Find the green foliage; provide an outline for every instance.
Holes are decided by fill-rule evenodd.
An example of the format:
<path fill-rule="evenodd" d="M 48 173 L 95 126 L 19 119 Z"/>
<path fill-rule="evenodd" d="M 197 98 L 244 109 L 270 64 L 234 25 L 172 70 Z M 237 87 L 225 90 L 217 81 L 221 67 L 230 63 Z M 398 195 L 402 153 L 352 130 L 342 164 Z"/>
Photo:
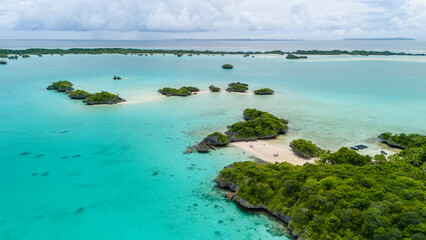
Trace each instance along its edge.
<path fill-rule="evenodd" d="M 302 139 L 295 139 L 297 140 L 293 140 L 290 144 L 290 146 L 296 154 L 297 155 L 307 159 L 309 159 L 313 157 L 319 157 L 323 151 L 318 147 L 310 141 Z"/>
<path fill-rule="evenodd" d="M 199 89 L 195 87 L 189 86 L 185 86 L 181 88 L 186 88 L 188 91 L 193 92 L 199 92 Z"/>
<path fill-rule="evenodd" d="M 292 219 L 290 227 L 302 235 L 302 239 L 357 239 L 361 240 L 372 239 L 422 239 L 426 231 L 425 224 L 426 220 L 425 175 L 419 175 L 418 168 L 402 162 L 385 162 L 381 164 L 366 164 L 360 167 L 349 164 L 328 165 L 324 164 L 306 164 L 302 166 L 296 166 L 286 163 L 265 165 L 253 162 L 239 162 L 225 168 L 221 171 L 217 179 L 223 182 L 231 182 L 239 187 L 236 193 L 238 200 L 246 200 L 256 207 L 264 206 L 271 212 L 279 213 Z"/>
<path fill-rule="evenodd" d="M 424 171 L 426 168 L 426 136 L 418 134 L 411 134 L 407 135 L 403 133 L 394 135 L 388 132 L 380 134 L 378 137 L 381 141 L 393 147 L 403 148 L 404 150 L 397 154 L 389 157 L 392 161 L 400 161 L 411 164 L 417 167 L 421 167 Z"/>
<path fill-rule="evenodd" d="M 386 157 L 384 156 L 386 155 L 380 154 L 376 155 L 375 155 L 373 159 L 374 159 L 375 163 L 382 163 L 387 161 Z"/>
<path fill-rule="evenodd" d="M 218 132 L 213 132 L 215 133 L 209 134 L 207 138 L 215 139 L 218 144 L 221 145 L 225 145 L 229 143 L 229 140 L 227 136 L 223 134 Z"/>
<path fill-rule="evenodd" d="M 5 61 L 0 61 L 0 64 L 3 65 L 7 64 L 7 62 Z"/>
<path fill-rule="evenodd" d="M 73 99 L 85 99 L 91 95 L 90 93 L 82 90 L 75 90 L 71 92 L 70 92 L 68 96 Z"/>
<path fill-rule="evenodd" d="M 305 59 L 308 57 L 304 56 L 299 56 L 292 54 L 288 54 L 286 57 L 286 59 Z"/>
<path fill-rule="evenodd" d="M 406 148 L 417 147 L 426 146 L 426 136 L 418 134 L 411 134 L 407 135 L 403 133 L 394 135 L 388 132 L 387 133 L 383 133 L 377 137 L 381 140 L 392 146 L 393 145 L 398 145 L 402 147 L 402 148 Z"/>
<path fill-rule="evenodd" d="M 26 54 L 22 55 L 22 58 L 29 58 L 31 56 L 29 55 Z"/>
<path fill-rule="evenodd" d="M 220 88 L 213 85 L 210 85 L 209 88 L 210 91 L 215 92 L 219 92 L 221 89 Z"/>
<path fill-rule="evenodd" d="M 229 127 L 228 131 L 226 133 L 227 135 L 231 135 L 233 140 L 250 140 L 266 138 L 273 138 L 280 134 L 286 133 L 288 128 L 286 124 L 288 123 L 286 120 L 278 118 L 269 113 L 256 110 L 257 109 L 246 109 L 243 114 L 245 119 L 248 121 L 244 122 L 240 122 L 236 123 Z"/>
<path fill-rule="evenodd" d="M 324 163 L 328 163 L 333 165 L 338 164 L 349 164 L 357 166 L 362 166 L 371 163 L 371 157 L 358 154 L 355 150 L 352 150 L 345 147 L 341 147 L 337 152 L 333 153 L 327 153 L 322 155 L 320 161 Z"/>
<path fill-rule="evenodd" d="M 14 55 L 16 56 L 9 56 L 8 59 L 18 59 L 18 55 Z"/>
<path fill-rule="evenodd" d="M 231 92 L 246 92 L 248 89 L 248 85 L 246 84 L 241 83 L 237 82 L 239 83 L 233 83 L 229 84 L 227 89 L 226 90 L 226 91 Z"/>
<path fill-rule="evenodd" d="M 192 92 L 185 87 L 181 87 L 180 89 L 171 88 L 168 87 L 160 89 L 159 88 L 158 92 L 164 95 L 169 96 L 188 96 L 192 94 Z"/>
<path fill-rule="evenodd" d="M 254 91 L 253 90 L 254 94 L 259 95 L 269 95 L 274 93 L 275 92 L 271 89 L 267 88 L 262 88 L 264 89 L 259 89 Z"/>
<path fill-rule="evenodd" d="M 221 68 L 226 69 L 233 69 L 233 65 L 229 64 L 225 64 L 221 66 L 223 67 Z"/>
<path fill-rule="evenodd" d="M 256 109 L 245 109 L 243 113 L 243 116 L 246 121 L 261 117 L 267 118 L 271 118 L 280 120 L 282 123 L 287 124 L 288 124 L 288 121 L 284 119 L 279 119 L 277 118 L 273 115 L 267 112 L 260 111 Z"/>
<path fill-rule="evenodd" d="M 57 81 L 59 82 L 54 82 L 46 88 L 49 90 L 57 90 L 59 92 L 68 92 L 73 90 L 73 84 L 71 82 L 67 81 Z"/>
<path fill-rule="evenodd" d="M 6 54 L 0 54 L 0 58 L 8 58 L 8 55 Z"/>
<path fill-rule="evenodd" d="M 103 91 L 99 93 L 90 94 L 92 95 L 88 96 L 84 102 L 89 105 L 96 104 L 113 104 L 118 103 L 123 101 L 125 101 L 118 96 L 119 95 L 112 94 L 108 92 Z"/>

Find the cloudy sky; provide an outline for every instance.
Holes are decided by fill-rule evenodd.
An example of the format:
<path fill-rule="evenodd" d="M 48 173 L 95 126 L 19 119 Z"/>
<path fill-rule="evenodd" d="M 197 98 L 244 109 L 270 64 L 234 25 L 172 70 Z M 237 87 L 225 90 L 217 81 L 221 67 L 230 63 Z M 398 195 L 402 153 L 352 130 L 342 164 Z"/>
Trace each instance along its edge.
<path fill-rule="evenodd" d="M 409 37 L 426 40 L 426 0 L 0 0 L 0 39 L 9 38 L 17 38 L 94 39 L 152 39 L 175 38 L 240 38 L 307 39 L 339 39 L 351 37 Z"/>

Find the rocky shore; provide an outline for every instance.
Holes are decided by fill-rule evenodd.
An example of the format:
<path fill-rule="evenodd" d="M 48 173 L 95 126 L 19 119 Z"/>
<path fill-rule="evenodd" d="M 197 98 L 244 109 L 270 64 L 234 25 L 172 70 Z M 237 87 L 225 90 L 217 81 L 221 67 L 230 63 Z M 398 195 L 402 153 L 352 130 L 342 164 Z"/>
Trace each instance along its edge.
<path fill-rule="evenodd" d="M 296 240 L 302 240 L 302 239 L 298 233 L 289 227 L 290 222 L 292 221 L 290 217 L 282 213 L 270 210 L 265 205 L 261 204 L 255 205 L 253 204 L 249 201 L 240 197 L 238 197 L 237 192 L 239 188 L 239 185 L 237 185 L 229 181 L 223 181 L 219 175 L 216 179 L 213 180 L 218 186 L 222 188 L 231 190 L 233 192 L 229 192 L 225 193 L 225 197 L 230 200 L 231 200 L 237 203 L 243 207 L 250 209 L 262 209 L 275 216 L 287 224 L 292 236 L 296 238 L 298 239 Z M 228 168 L 232 168 L 232 165 L 225 167 Z"/>
<path fill-rule="evenodd" d="M 228 127 L 228 130 L 223 134 L 216 132 L 204 138 L 201 142 L 194 146 L 198 152 L 207 152 L 216 147 L 220 147 L 228 145 L 230 142 L 247 141 L 252 141 L 276 138 L 278 135 L 286 133 L 288 128 L 286 120 L 278 118 L 267 112 L 263 112 L 255 109 L 246 109 L 243 113 L 244 122 L 238 122 Z"/>

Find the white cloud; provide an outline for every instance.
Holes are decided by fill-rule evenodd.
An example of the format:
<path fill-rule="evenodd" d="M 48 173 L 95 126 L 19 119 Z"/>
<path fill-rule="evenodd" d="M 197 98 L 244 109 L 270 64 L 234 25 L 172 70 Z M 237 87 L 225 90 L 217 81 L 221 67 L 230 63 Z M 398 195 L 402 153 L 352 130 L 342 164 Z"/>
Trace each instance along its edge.
<path fill-rule="evenodd" d="M 397 27 L 402 28 L 415 28 L 424 31 L 426 30 L 426 1 L 424 0 L 406 0 L 404 4 L 403 4 L 401 8 L 403 12 L 404 13 L 402 17 L 395 17 L 391 19 L 391 22 L 395 24 Z"/>
<path fill-rule="evenodd" d="M 214 32 L 223 34 L 227 36 L 253 36 L 257 35 L 270 36 L 301 36 L 320 35 L 324 36 L 363 35 L 375 32 L 394 33 L 396 29 L 407 28 L 424 28 L 426 23 L 426 0 L 392 0 L 392 5 L 380 0 L 285 0 L 218 0 L 214 1 L 206 0 L 49 0 L 0 0 L 0 30 L 17 31 L 66 31 L 89 32 L 103 31 L 122 32 L 149 32 L 168 33 L 172 36 L 182 33 L 189 33 L 196 35 L 201 32 L 210 37 Z"/>

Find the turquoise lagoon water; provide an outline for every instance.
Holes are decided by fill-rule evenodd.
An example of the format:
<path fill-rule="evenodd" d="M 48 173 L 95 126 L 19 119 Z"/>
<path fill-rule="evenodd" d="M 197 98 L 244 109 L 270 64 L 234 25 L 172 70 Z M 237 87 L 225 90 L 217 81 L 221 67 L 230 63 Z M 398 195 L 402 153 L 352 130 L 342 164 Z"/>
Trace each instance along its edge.
<path fill-rule="evenodd" d="M 0 67 L 0 177 L 0 239 L 286 239 L 284 226 L 265 214 L 246 212 L 224 198 L 222 193 L 212 181 L 223 167 L 235 161 L 254 160 L 235 148 L 220 149 L 209 154 L 182 154 L 187 146 L 194 144 L 212 131 L 225 131 L 226 126 L 240 120 L 244 108 L 257 108 L 271 112 L 290 121 L 288 134 L 276 141 L 284 146 L 292 139 L 300 137 L 310 139 L 323 147 L 335 150 L 340 147 L 363 143 L 370 147 L 362 153 L 375 154 L 384 148 L 374 138 L 383 131 L 426 133 L 426 59 L 421 57 L 311 57 L 307 60 L 290 61 L 280 57 L 203 56 L 183 57 L 156 55 L 147 57 L 116 55 L 70 55 L 34 57 L 28 59 L 10 60 L 8 65 Z M 87 106 L 78 101 L 70 100 L 63 94 L 44 90 L 47 85 L 56 80 L 68 80 L 74 82 L 76 88 L 91 91 L 103 90 L 118 93 L 128 101 L 124 104 L 109 106 Z M 252 90 L 263 87 L 272 87 L 277 93 L 272 96 L 255 96 L 251 94 L 208 93 L 210 83 L 222 87 L 233 81 L 247 82 Z M 165 86 L 178 87 L 191 84 L 202 89 L 200 94 L 185 98 L 166 98 L 155 93 L 158 88 Z M 219 68 L 223 63 L 231 63 L 236 67 L 230 71 Z M 114 74 L 124 78 L 120 81 L 112 81 Z"/>

